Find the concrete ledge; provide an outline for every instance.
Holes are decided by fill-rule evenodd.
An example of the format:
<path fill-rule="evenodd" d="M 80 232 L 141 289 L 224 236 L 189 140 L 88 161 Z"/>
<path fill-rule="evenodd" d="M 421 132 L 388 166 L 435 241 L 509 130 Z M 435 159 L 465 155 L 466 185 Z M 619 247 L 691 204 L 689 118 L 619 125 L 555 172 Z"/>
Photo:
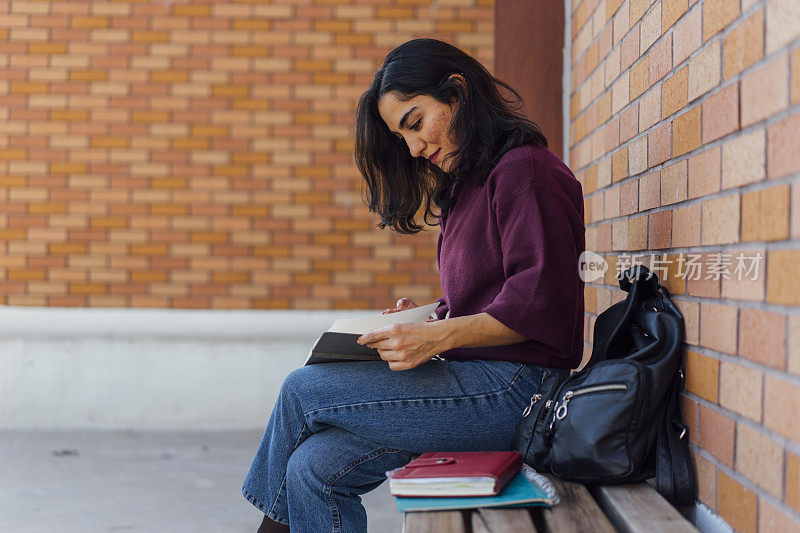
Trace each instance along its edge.
<path fill-rule="evenodd" d="M 344 312 L 316 311 L 235 311 L 2 307 L 0 311 L 0 429 L 263 429 L 286 374 L 303 365 L 313 341 L 337 318 L 373 314 L 377 311 Z"/>

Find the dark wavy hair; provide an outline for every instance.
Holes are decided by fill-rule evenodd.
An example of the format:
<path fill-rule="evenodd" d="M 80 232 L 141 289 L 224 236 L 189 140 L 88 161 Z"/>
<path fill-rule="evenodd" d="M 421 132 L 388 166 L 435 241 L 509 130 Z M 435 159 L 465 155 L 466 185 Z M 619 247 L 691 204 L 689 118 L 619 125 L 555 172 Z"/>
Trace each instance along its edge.
<path fill-rule="evenodd" d="M 467 181 L 482 185 L 503 154 L 515 147 L 528 144 L 547 146 L 547 141 L 537 124 L 521 115 L 522 99 L 515 90 L 489 73 L 479 62 L 458 48 L 439 40 L 423 38 L 409 41 L 397 47 L 388 54 L 370 86 L 359 99 L 356 116 L 355 161 L 367 185 L 367 203 L 370 211 L 378 213 L 381 219 L 378 226 L 382 229 L 388 226 L 400 233 L 417 233 L 424 227 L 414 219 L 424 205 L 423 219 L 426 225 L 434 225 L 437 215 L 434 211 L 434 204 L 440 211 L 449 208 L 455 201 L 450 195 L 454 182 Z M 392 133 L 379 114 L 378 103 L 382 96 L 392 90 L 400 100 L 407 101 L 418 95 L 429 95 L 445 105 L 458 104 L 449 131 L 457 146 L 449 172 L 445 172 L 424 157 L 412 157 L 407 146 Z M 507 97 L 501 94 L 501 86 L 511 92 Z M 450 78 L 454 74 L 462 75 L 466 85 L 457 77 Z"/>

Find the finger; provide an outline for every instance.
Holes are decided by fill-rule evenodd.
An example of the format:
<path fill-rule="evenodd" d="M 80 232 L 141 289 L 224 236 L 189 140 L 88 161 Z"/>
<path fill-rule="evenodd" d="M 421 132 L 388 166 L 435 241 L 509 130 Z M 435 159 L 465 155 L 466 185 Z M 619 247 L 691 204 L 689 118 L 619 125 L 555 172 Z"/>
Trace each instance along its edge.
<path fill-rule="evenodd" d="M 389 334 L 386 328 L 380 328 L 372 330 L 366 332 L 356 339 L 359 344 L 368 344 L 389 338 Z"/>

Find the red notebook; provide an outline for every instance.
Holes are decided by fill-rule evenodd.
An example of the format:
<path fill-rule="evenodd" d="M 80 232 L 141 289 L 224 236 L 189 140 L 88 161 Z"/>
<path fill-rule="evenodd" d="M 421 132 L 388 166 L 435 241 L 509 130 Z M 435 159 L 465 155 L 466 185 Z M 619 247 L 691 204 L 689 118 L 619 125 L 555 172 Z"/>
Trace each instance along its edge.
<path fill-rule="evenodd" d="M 481 451 L 477 452 L 432 452 L 423 454 L 403 467 L 385 473 L 390 481 L 390 490 L 393 495 L 406 497 L 411 496 L 443 497 L 460 496 L 490 496 L 498 494 L 522 467 L 522 457 L 518 452 L 508 451 Z"/>

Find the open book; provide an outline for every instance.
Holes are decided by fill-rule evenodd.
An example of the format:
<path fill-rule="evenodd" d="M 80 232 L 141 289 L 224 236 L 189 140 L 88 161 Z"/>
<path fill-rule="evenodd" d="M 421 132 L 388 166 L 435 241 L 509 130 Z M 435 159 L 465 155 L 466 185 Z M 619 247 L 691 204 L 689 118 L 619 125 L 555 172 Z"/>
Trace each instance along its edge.
<path fill-rule="evenodd" d="M 439 304 L 435 302 L 430 304 L 411 309 L 388 314 L 336 320 L 333 324 L 315 343 L 309 354 L 306 365 L 327 362 L 381 360 L 377 350 L 357 343 L 358 337 L 368 331 L 393 324 L 426 321 Z"/>

